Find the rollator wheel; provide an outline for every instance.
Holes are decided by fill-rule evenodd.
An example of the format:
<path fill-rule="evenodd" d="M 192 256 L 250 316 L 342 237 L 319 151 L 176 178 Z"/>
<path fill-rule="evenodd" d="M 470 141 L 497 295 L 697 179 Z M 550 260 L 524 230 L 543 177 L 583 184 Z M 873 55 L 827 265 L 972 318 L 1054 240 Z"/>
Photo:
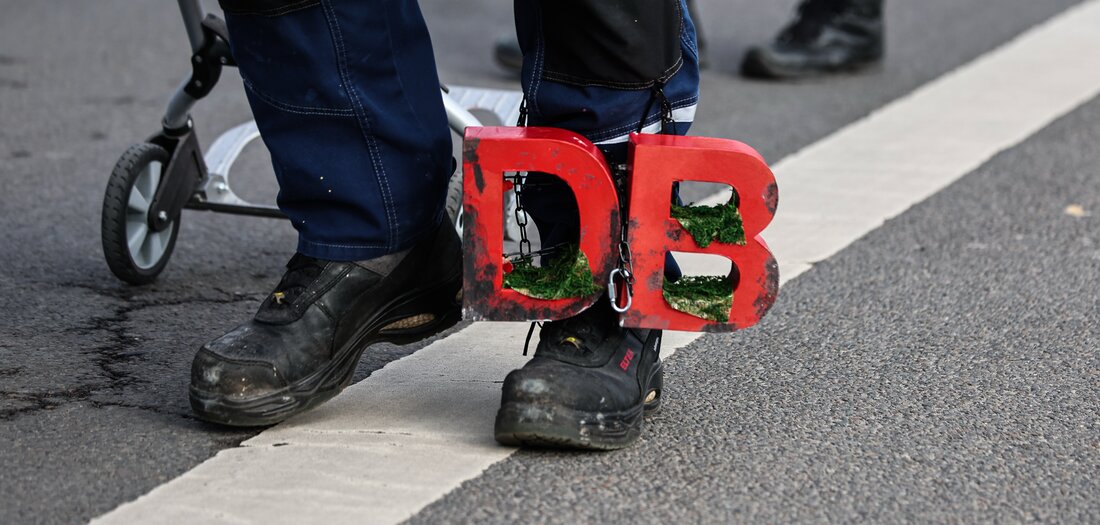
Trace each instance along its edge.
<path fill-rule="evenodd" d="M 464 216 L 463 209 L 463 182 L 462 173 L 459 171 L 454 174 L 451 179 L 448 186 L 445 204 L 445 208 L 447 215 L 456 229 L 461 238 L 463 231 Z"/>
<path fill-rule="evenodd" d="M 461 171 L 452 176 L 448 186 L 445 207 L 447 215 L 461 237 L 463 232 L 464 224 L 463 201 L 463 180 Z M 517 241 L 521 238 L 520 229 L 515 216 L 516 206 L 515 194 L 509 190 L 505 197 L 505 204 L 503 220 L 503 225 L 505 237 L 510 240 Z"/>
<path fill-rule="evenodd" d="M 165 149 L 151 143 L 140 143 L 132 146 L 125 152 L 116 164 L 109 179 L 103 203 L 101 229 L 102 243 L 106 261 L 111 270 L 119 279 L 135 285 L 148 284 L 155 280 L 167 264 L 174 247 L 181 222 L 177 219 L 160 231 L 154 231 L 149 225 L 148 212 L 169 162 L 169 155 Z"/>

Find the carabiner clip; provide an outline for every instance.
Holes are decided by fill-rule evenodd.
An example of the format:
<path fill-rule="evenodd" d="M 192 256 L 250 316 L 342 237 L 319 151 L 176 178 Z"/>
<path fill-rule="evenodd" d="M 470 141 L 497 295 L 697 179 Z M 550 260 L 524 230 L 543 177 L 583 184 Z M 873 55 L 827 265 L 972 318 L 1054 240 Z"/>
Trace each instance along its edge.
<path fill-rule="evenodd" d="M 609 275 L 608 290 L 608 296 L 613 310 L 620 314 L 626 313 L 632 307 L 632 291 L 629 284 L 627 274 L 620 268 L 616 268 L 611 271 Z M 617 278 L 622 280 L 627 292 L 627 301 L 625 306 L 621 307 L 618 304 Z"/>

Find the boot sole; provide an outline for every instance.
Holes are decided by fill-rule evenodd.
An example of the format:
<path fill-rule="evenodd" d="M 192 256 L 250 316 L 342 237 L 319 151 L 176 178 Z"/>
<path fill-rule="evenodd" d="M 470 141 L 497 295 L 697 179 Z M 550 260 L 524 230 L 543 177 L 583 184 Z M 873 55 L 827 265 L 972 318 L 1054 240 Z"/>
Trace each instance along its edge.
<path fill-rule="evenodd" d="M 632 444 L 640 437 L 644 417 L 655 413 L 660 409 L 663 392 L 663 364 L 659 362 L 652 372 L 644 390 L 647 399 L 651 394 L 655 396 L 637 408 L 619 413 L 600 413 L 576 410 L 560 405 L 521 403 L 509 403 L 502 405 L 497 415 L 495 425 L 495 440 L 504 445 L 509 446 L 610 451 L 624 448 Z"/>
<path fill-rule="evenodd" d="M 848 64 L 815 68 L 787 68 L 779 64 L 773 63 L 763 58 L 759 54 L 751 52 L 745 56 L 740 68 L 741 75 L 747 78 L 763 80 L 785 80 L 790 81 L 816 78 L 834 74 L 856 73 L 881 68 L 882 55 L 868 55 Z"/>
<path fill-rule="evenodd" d="M 233 400 L 201 391 L 191 387 L 189 393 L 190 404 L 195 415 L 204 421 L 237 427 L 269 426 L 311 409 L 334 397 L 350 384 L 357 365 L 364 351 L 373 344 L 381 342 L 404 345 L 421 341 L 454 326 L 461 319 L 461 307 L 458 295 L 461 284 L 456 280 L 438 288 L 422 290 L 417 294 L 410 294 L 396 299 L 379 311 L 380 315 L 364 324 L 364 329 L 336 352 L 336 357 L 319 370 L 282 390 L 251 399 Z M 382 330 L 395 323 L 425 313 L 433 314 L 434 318 L 426 323 L 405 329 Z"/>

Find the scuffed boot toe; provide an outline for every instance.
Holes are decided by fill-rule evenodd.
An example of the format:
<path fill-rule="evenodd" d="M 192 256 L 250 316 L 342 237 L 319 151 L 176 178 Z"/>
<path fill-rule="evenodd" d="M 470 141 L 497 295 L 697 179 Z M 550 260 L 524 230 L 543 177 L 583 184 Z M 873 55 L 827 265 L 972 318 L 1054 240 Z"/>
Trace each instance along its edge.
<path fill-rule="evenodd" d="M 242 401 L 271 394 L 287 388 L 288 384 L 280 375 L 273 365 L 262 363 L 251 363 L 234 361 L 218 355 L 204 347 L 197 353 L 192 366 L 191 383 L 192 389 L 212 397 L 216 396 L 227 400 Z"/>
<path fill-rule="evenodd" d="M 272 399 L 280 397 L 278 393 L 287 391 L 289 385 L 281 376 L 275 367 L 269 364 L 256 362 L 242 362 L 228 359 L 213 352 L 207 347 L 203 347 L 197 354 L 192 364 L 190 398 L 193 411 L 203 420 L 233 426 L 257 426 L 269 424 L 276 421 L 263 418 L 244 417 L 244 413 L 257 413 L 263 410 L 262 405 Z M 272 409 L 271 416 L 276 415 L 280 410 Z"/>

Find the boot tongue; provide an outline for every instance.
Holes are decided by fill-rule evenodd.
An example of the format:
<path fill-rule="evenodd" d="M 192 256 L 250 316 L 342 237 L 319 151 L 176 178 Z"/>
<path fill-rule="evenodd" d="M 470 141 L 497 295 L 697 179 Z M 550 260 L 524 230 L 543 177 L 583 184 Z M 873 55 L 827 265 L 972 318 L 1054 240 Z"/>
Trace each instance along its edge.
<path fill-rule="evenodd" d="M 299 253 L 294 255 L 286 265 L 287 270 L 280 282 L 263 303 L 256 315 L 256 320 L 277 324 L 288 322 L 298 318 L 299 313 L 293 306 L 296 300 L 321 273 L 327 265 L 325 261 L 306 256 Z"/>
<path fill-rule="evenodd" d="M 539 336 L 545 343 L 540 343 L 539 348 L 550 351 L 558 356 L 571 361 L 588 357 L 595 351 L 601 347 L 603 342 L 618 328 L 615 314 L 603 298 L 589 309 L 574 317 L 561 321 L 548 323 Z"/>
<path fill-rule="evenodd" d="M 291 303 L 314 281 L 324 268 L 325 262 L 299 253 L 294 255 L 286 265 L 287 271 L 273 294 L 282 294 L 282 301 L 276 301 L 277 304 Z"/>

